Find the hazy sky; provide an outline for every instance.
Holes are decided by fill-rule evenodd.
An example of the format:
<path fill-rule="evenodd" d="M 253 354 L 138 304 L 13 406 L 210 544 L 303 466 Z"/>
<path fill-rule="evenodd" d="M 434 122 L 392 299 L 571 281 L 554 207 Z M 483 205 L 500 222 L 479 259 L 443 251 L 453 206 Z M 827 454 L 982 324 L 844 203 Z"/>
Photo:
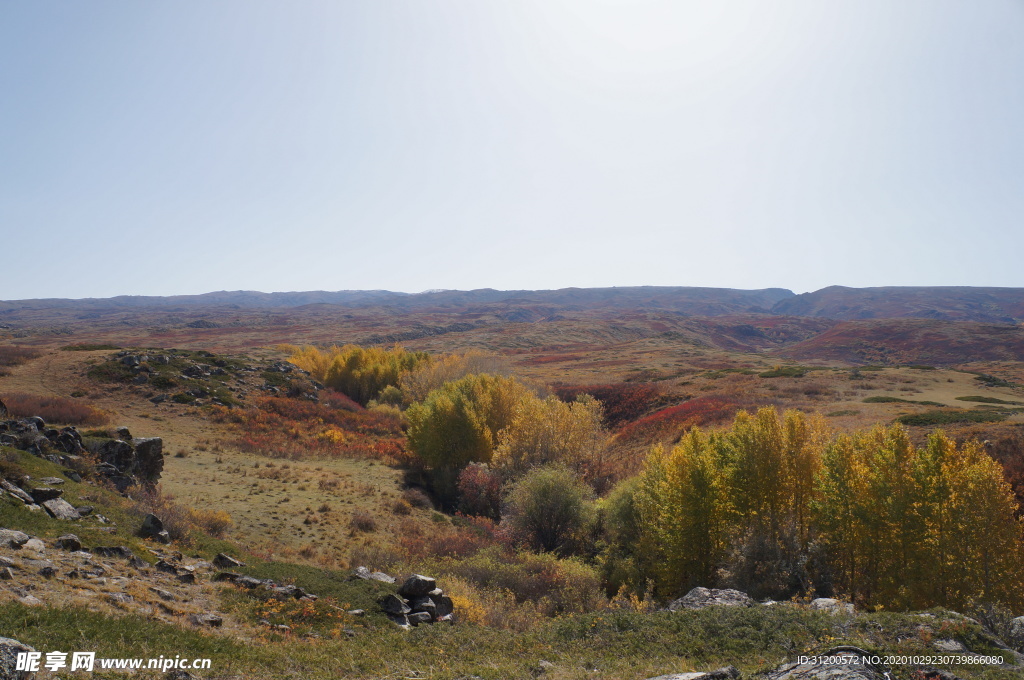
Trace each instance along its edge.
<path fill-rule="evenodd" d="M 218 290 L 547 288 L 620 285 L 700 285 L 744 288 L 785 287 L 801 292 L 831 285 L 1024 285 L 1024 0 L 647 1 L 643 0 L 454 0 L 89 2 L 33 0 L 0 5 L 0 299 L 196 293 Z"/>

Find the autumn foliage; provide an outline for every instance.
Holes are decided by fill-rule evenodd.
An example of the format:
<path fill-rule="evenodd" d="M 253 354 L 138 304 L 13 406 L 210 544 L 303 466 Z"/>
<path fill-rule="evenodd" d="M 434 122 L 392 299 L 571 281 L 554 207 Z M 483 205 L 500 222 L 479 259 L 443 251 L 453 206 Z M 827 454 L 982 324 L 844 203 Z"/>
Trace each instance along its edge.
<path fill-rule="evenodd" d="M 109 419 L 107 414 L 77 400 L 54 396 L 44 396 L 21 393 L 8 393 L 3 395 L 3 401 L 12 417 L 25 417 L 38 416 L 48 423 L 67 425 L 85 425 L 96 426 L 106 424 Z"/>
<path fill-rule="evenodd" d="M 572 401 L 582 395 L 590 395 L 599 401 L 603 408 L 605 426 L 614 429 L 641 418 L 655 407 L 662 392 L 655 386 L 650 384 L 630 383 L 615 383 L 613 384 L 569 385 L 556 386 L 552 389 L 558 397 L 564 401 Z"/>
<path fill-rule="evenodd" d="M 1022 604 L 1022 523 L 1015 517 L 1016 501 L 999 465 L 975 442 L 958 445 L 938 431 L 922 447 L 915 446 L 901 425 L 836 437 L 819 420 L 791 410 L 782 417 L 770 407 L 751 415 L 741 412 L 729 430 L 708 433 L 694 427 L 670 450 L 659 448 L 652 453 L 639 480 L 628 488 L 629 498 L 615 497 L 620 526 L 610 532 L 619 545 L 616 569 L 637 579 L 654 578 L 660 592 L 669 596 L 695 585 L 740 587 L 756 596 L 786 597 L 800 593 L 839 594 L 865 605 L 893 608 L 962 607 L 973 601 L 1001 602 L 1015 607 Z"/>
<path fill-rule="evenodd" d="M 322 350 L 312 346 L 302 347 L 287 346 L 283 348 L 290 352 L 289 361 L 312 374 L 320 382 L 345 394 L 364 406 L 376 398 L 388 387 L 398 388 L 402 377 L 420 365 L 431 361 L 429 355 L 423 352 L 410 352 L 398 346 L 388 349 L 377 347 L 364 348 L 356 345 L 346 345 L 341 347 L 335 346 Z"/>

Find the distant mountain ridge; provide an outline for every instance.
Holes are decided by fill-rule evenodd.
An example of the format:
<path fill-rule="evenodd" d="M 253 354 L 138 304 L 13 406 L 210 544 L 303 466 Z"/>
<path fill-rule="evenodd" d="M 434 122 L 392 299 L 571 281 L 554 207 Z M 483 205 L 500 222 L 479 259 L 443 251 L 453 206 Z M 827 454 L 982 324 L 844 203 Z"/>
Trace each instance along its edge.
<path fill-rule="evenodd" d="M 699 287 L 638 286 L 634 287 L 572 288 L 549 290 L 437 290 L 414 294 L 379 290 L 311 291 L 266 293 L 255 291 L 222 291 L 196 295 L 164 296 L 123 296 L 104 298 L 0 301 L 0 316 L 21 311 L 74 310 L 99 313 L 151 309 L 186 311 L 201 308 L 221 308 L 245 310 L 273 310 L 319 305 L 355 308 L 379 307 L 401 312 L 462 311 L 469 313 L 496 313 L 510 320 L 534 321 L 564 312 L 649 310 L 708 317 L 741 314 L 753 314 L 845 320 L 896 319 L 922 319 L 1009 324 L 1024 323 L 1024 288 L 966 287 L 890 287 L 856 288 L 833 286 L 799 295 L 781 287 L 751 290 Z"/>

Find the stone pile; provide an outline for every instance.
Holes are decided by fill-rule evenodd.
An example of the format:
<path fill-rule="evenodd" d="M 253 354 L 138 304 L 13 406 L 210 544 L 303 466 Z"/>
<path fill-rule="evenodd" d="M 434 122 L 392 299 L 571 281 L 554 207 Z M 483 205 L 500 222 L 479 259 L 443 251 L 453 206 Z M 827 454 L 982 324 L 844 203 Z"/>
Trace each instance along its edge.
<path fill-rule="evenodd" d="M 390 594 L 378 599 L 378 604 L 387 617 L 401 628 L 406 629 L 422 624 L 432 624 L 436 622 L 443 622 L 454 624 L 453 604 L 451 599 L 438 587 L 434 578 L 418 574 L 413 574 L 407 578 L 399 588 L 397 594 Z"/>

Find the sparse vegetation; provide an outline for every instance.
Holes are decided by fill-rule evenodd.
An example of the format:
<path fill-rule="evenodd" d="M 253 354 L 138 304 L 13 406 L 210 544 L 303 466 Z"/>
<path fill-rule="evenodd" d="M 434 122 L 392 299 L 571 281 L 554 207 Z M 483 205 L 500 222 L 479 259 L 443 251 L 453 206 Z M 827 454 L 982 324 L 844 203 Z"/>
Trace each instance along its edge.
<path fill-rule="evenodd" d="M 3 400 L 12 416 L 19 417 L 39 416 L 49 423 L 67 425 L 89 425 L 94 426 L 106 424 L 109 420 L 108 415 L 90 406 L 69 399 L 56 396 L 44 396 L 22 393 L 8 393 L 3 395 Z"/>

